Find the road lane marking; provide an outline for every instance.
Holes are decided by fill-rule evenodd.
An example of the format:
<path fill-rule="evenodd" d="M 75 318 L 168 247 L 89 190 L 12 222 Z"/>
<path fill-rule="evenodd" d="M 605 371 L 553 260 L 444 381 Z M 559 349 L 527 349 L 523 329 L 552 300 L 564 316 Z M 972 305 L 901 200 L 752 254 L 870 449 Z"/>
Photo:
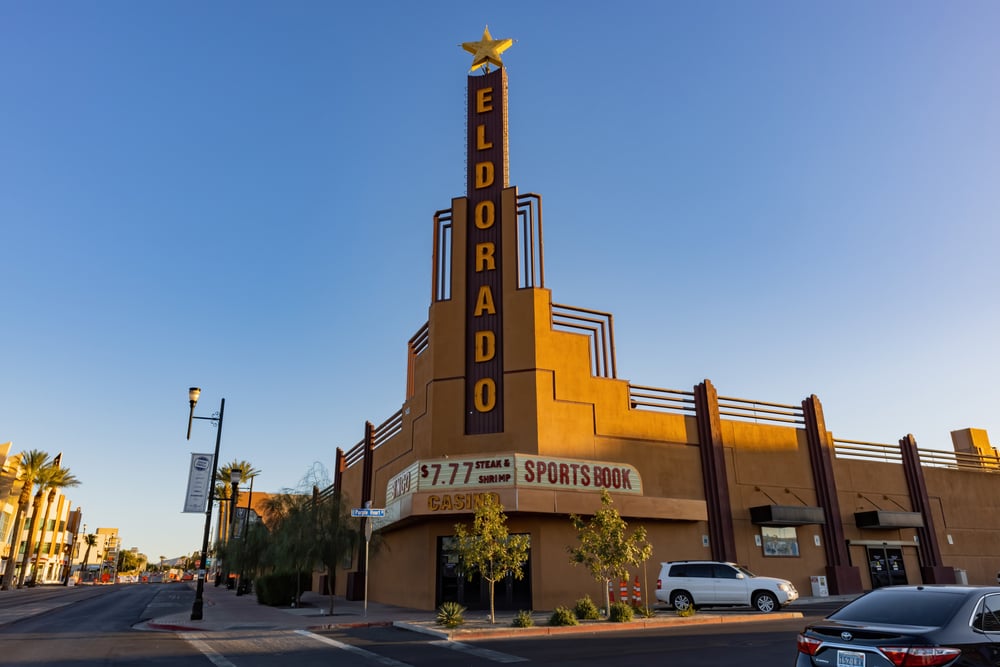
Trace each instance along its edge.
<path fill-rule="evenodd" d="M 202 634 L 186 633 L 179 633 L 179 636 L 190 644 L 199 651 L 217 667 L 236 667 L 236 665 L 214 650 L 206 643 L 201 640 Z"/>
<path fill-rule="evenodd" d="M 333 639 L 304 630 L 298 629 L 295 633 L 355 654 L 388 667 L 414 667 L 407 663 L 401 662 L 360 648 L 355 646 L 337 641 Z"/>
<path fill-rule="evenodd" d="M 433 645 L 444 647 L 474 655 L 478 657 L 501 663 L 511 663 L 528 661 L 527 658 L 522 657 L 491 650 L 471 646 L 463 643 L 450 640 L 437 640 L 429 642 Z"/>

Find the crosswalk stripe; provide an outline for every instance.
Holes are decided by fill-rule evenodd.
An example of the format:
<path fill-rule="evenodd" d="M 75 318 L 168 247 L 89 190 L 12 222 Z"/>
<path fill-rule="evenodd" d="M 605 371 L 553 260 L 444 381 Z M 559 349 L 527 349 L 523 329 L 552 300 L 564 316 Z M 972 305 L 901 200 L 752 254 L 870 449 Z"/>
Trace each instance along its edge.
<path fill-rule="evenodd" d="M 204 655 L 217 667 L 236 667 L 233 663 L 207 645 L 208 644 L 201 640 L 202 635 L 191 633 L 179 633 L 179 636 L 185 640 Z"/>
<path fill-rule="evenodd" d="M 429 642 L 433 645 L 448 648 L 477 656 L 478 657 L 501 663 L 511 663 L 528 661 L 527 658 L 522 657 L 491 650 L 471 646 L 463 643 L 450 640 L 438 640 Z"/>
<path fill-rule="evenodd" d="M 309 631 L 308 630 L 295 630 L 295 633 L 355 654 L 389 667 L 413 667 L 412 665 L 379 655 L 352 645 L 340 642 L 328 637 L 316 634 Z"/>

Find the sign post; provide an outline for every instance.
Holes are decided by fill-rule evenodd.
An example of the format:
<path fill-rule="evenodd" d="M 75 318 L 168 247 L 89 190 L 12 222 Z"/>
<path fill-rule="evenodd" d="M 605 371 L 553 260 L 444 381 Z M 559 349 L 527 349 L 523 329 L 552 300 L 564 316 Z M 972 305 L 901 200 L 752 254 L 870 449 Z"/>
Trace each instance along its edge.
<path fill-rule="evenodd" d="M 351 513 L 351 517 L 358 517 L 362 518 L 365 541 L 365 570 L 364 595 L 363 616 L 367 618 L 368 587 L 368 575 L 369 545 L 373 528 L 371 520 L 374 516 L 380 518 L 385 516 L 385 508 L 371 508 L 369 500 L 364 508 L 352 508 Z"/>

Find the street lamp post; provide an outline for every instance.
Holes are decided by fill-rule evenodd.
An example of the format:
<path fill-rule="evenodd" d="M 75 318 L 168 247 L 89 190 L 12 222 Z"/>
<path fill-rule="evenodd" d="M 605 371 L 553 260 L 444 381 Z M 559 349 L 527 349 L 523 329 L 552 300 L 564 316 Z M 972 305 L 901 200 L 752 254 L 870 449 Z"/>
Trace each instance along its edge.
<path fill-rule="evenodd" d="M 230 586 L 230 577 L 232 573 L 230 566 L 232 559 L 232 541 L 235 535 L 236 517 L 235 518 L 239 489 L 238 485 L 242 480 L 242 471 L 239 469 L 232 469 L 230 473 L 231 493 L 229 515 L 229 523 L 226 542 L 227 551 L 226 564 L 227 577 L 226 584 L 228 589 Z"/>
<path fill-rule="evenodd" d="M 230 473 L 231 492 L 229 525 L 227 537 L 227 543 L 233 539 L 235 530 L 236 520 L 236 510 L 238 502 L 239 485 L 242 480 L 242 471 L 238 469 L 233 469 Z"/>
<path fill-rule="evenodd" d="M 121 539 L 117 537 L 114 540 L 114 553 L 111 580 L 112 584 L 117 584 L 117 577 L 119 564 L 119 560 L 121 556 Z"/>
<path fill-rule="evenodd" d="M 204 601 L 203 597 L 209 538 L 211 523 L 211 513 L 214 500 L 214 482 L 209 484 L 208 497 L 202 547 L 201 562 L 197 577 L 196 594 L 191 613 L 191 620 L 202 620 Z M 190 440 L 191 428 L 193 419 L 202 419 L 217 422 L 217 434 L 212 464 L 210 470 L 215 471 L 218 464 L 224 413 L 225 399 L 222 398 L 218 417 L 199 417 L 194 415 L 194 410 L 201 392 L 200 388 L 192 387 L 189 391 L 190 414 L 186 439 Z"/>
<path fill-rule="evenodd" d="M 77 533 L 69 533 L 69 542 L 66 546 L 68 563 L 66 568 L 63 586 L 69 586 L 69 581 L 72 575 L 73 566 L 73 562 L 79 551 L 79 523 L 77 523 Z M 84 534 L 86 531 L 86 526 L 84 523 L 83 528 Z"/>
<path fill-rule="evenodd" d="M 236 595 L 241 597 L 246 591 L 246 587 L 244 584 L 245 564 L 248 552 L 246 539 L 247 540 L 249 525 L 249 517 L 252 505 L 252 498 L 254 477 L 250 476 L 250 483 L 247 507 L 245 513 L 240 538 L 243 540 L 241 549 L 240 570 L 237 581 L 237 590 Z"/>

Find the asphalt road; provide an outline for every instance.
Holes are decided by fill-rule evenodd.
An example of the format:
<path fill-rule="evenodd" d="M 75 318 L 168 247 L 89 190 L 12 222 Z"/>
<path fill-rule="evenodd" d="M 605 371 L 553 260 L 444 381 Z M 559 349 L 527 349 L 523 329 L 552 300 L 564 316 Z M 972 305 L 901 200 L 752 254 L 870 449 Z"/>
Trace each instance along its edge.
<path fill-rule="evenodd" d="M 48 612 L 27 617 L 0 627 L 0 665 L 23 667 L 77 667 L 107 665 L 169 667 L 179 667 L 183 665 L 210 665 L 190 643 L 170 633 L 136 632 L 131 626 L 148 617 L 146 609 L 155 603 L 165 608 L 185 600 L 190 606 L 192 595 L 189 591 L 159 586 L 126 586 L 82 587 L 77 589 L 43 588 L 12 600 L 0 592 L 0 606 L 7 608 L 12 604 L 19 604 L 26 615 L 30 613 L 32 604 L 61 595 L 70 597 L 72 603 Z"/>
<path fill-rule="evenodd" d="M 74 596 L 72 604 L 0 627 L 0 665 L 23 667 L 103 667 L 107 666 L 198 667 L 327 667 L 334 662 L 339 667 L 451 667 L 513 663 L 591 667 L 622 667 L 669 663 L 672 667 L 711 667 L 736 664 L 759 667 L 794 664 L 796 634 L 806 622 L 835 608 L 834 604 L 798 609 L 808 616 L 803 619 L 693 626 L 608 633 L 462 642 L 448 641 L 392 627 L 351 628 L 321 631 L 240 629 L 218 632 L 154 632 L 134 630 L 132 626 L 146 619 L 190 607 L 193 596 L 191 589 L 165 585 L 96 587 L 81 591 L 63 590 L 61 594 Z M 0 612 L 9 602 L 0 592 Z M 46 595 L 60 595 L 57 591 L 37 591 Z"/>

